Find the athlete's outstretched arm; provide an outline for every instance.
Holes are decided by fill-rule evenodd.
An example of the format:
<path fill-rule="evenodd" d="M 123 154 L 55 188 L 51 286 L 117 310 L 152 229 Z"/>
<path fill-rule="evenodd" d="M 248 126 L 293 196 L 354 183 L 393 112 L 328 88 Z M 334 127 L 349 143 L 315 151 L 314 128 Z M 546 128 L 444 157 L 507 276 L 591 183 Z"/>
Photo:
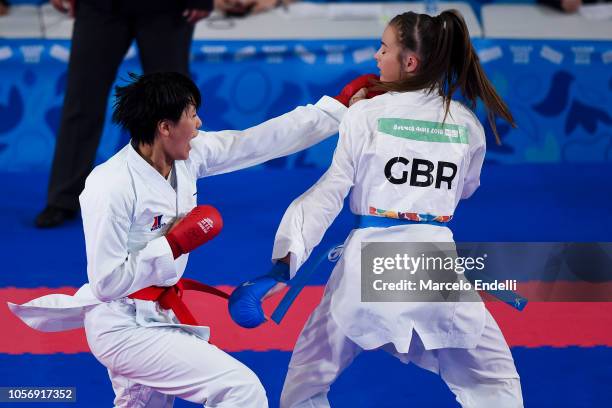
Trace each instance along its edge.
<path fill-rule="evenodd" d="M 358 77 L 346 84 L 338 95 L 333 98 L 324 96 L 314 105 L 301 106 L 285 114 L 243 131 L 228 130 L 217 132 L 202 132 L 190 143 L 193 149 L 189 160 L 195 175 L 199 178 L 233 171 L 259 164 L 272 159 L 288 155 L 305 149 L 337 133 L 339 125 L 353 96 L 371 86 L 373 79 L 378 79 L 377 75 L 367 74 Z M 367 97 L 376 96 L 379 92 L 367 92 Z"/>
<path fill-rule="evenodd" d="M 351 128 L 352 116 L 348 113 L 340 126 L 340 138 L 330 167 L 317 183 L 290 204 L 283 217 L 276 234 L 272 256 L 274 260 L 283 259 L 290 253 L 290 277 L 294 276 L 298 268 L 305 262 L 315 246 L 319 244 L 325 232 L 342 209 L 344 200 L 354 183 L 356 170 L 355 159 L 358 154 L 355 139 L 351 134 Z"/>
<path fill-rule="evenodd" d="M 215 132 L 202 132 L 191 142 L 192 150 L 190 154 L 190 161 L 198 178 L 225 173 L 256 165 L 275 158 L 285 156 L 305 149 L 337 133 L 339 124 L 347 108 L 335 99 L 325 96 L 314 105 L 300 106 L 292 111 L 242 131 L 230 130 Z"/>

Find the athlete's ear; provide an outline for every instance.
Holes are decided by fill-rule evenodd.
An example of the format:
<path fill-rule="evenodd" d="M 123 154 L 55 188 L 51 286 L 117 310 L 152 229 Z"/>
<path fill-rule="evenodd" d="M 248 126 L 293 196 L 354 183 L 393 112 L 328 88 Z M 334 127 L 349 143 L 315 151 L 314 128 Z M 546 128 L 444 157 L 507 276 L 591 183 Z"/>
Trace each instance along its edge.
<path fill-rule="evenodd" d="M 170 133 L 170 122 L 167 120 L 160 120 L 157 124 L 156 129 L 156 133 L 162 136 L 168 136 Z"/>
<path fill-rule="evenodd" d="M 402 65 L 404 73 L 413 74 L 418 68 L 420 63 L 416 53 L 409 51 L 405 51 L 402 56 Z"/>

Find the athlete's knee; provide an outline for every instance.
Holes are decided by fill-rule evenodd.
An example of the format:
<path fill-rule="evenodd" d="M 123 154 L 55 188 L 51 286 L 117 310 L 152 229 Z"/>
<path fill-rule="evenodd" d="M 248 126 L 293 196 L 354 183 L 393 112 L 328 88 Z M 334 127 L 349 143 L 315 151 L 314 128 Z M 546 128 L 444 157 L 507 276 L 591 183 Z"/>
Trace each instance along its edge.
<path fill-rule="evenodd" d="M 290 390 L 288 390 L 286 386 L 284 386 L 281 392 L 280 401 L 280 407 L 282 408 L 286 408 L 290 407 L 293 400 L 292 395 Z"/>
<path fill-rule="evenodd" d="M 203 402 L 207 408 L 267 408 L 268 404 L 265 390 L 257 376 L 247 367 L 235 360 L 235 363 L 213 381 L 208 381 L 202 389 L 200 395 L 203 397 L 199 400 L 194 399 L 193 402 Z"/>
<path fill-rule="evenodd" d="M 522 392 L 519 378 L 499 378 L 497 379 L 483 379 L 468 386 L 459 387 L 453 386 L 450 387 L 459 402 L 463 408 L 488 408 L 493 406 L 501 408 L 523 408 L 523 403 Z"/>
<path fill-rule="evenodd" d="M 266 392 L 258 377 L 248 367 L 244 366 L 238 370 L 235 381 L 232 387 L 232 399 L 237 404 L 234 406 L 260 408 L 267 408 L 268 404 L 267 401 Z"/>
<path fill-rule="evenodd" d="M 310 396 L 301 396 L 298 394 L 289 394 L 284 391 L 281 395 L 280 408 L 329 408 L 330 406 L 329 401 L 327 397 L 327 392 L 323 392 Z"/>
<path fill-rule="evenodd" d="M 248 400 L 259 401 L 267 401 L 266 392 L 258 377 L 250 370 L 246 369 L 244 374 L 245 378 L 243 383 L 241 387 L 245 396 L 248 396 Z"/>
<path fill-rule="evenodd" d="M 280 402 L 280 408 L 328 408 L 330 405 L 327 396 L 329 389 L 329 384 L 323 384 L 319 382 L 310 380 L 302 376 L 299 379 L 293 378 L 288 374 L 281 393 Z M 291 372 L 291 368 L 288 370 Z"/>

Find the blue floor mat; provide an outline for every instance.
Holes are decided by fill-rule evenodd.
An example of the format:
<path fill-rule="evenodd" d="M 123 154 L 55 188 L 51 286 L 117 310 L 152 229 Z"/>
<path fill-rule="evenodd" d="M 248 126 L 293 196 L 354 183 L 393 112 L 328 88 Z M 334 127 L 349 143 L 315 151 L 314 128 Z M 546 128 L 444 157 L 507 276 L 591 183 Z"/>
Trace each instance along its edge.
<path fill-rule="evenodd" d="M 609 386 L 612 373 L 612 348 L 601 347 L 589 348 L 516 348 L 512 350 L 521 379 L 526 408 L 606 408 L 612 399 L 612 390 Z M 361 354 L 332 387 L 330 395 L 332 406 L 340 408 L 397 408 L 401 407 L 442 408 L 460 407 L 439 376 L 412 365 L 405 365 L 383 352 L 367 352 Z M 113 392 L 104 367 L 91 354 L 80 354 L 30 355 L 0 355 L 0 374 L 3 386 L 72 386 L 77 388 L 77 404 L 50 404 L 56 406 L 98 408 L 112 406 Z M 265 386 L 272 408 L 277 407 L 281 389 L 290 356 L 288 352 L 242 352 L 231 354 L 253 369 Z M 177 399 L 175 407 L 194 407 L 198 405 Z M 24 404 L 1 404 L 7 407 L 24 407 Z"/>
<path fill-rule="evenodd" d="M 612 165 L 550 165 L 485 166 L 480 187 L 471 199 L 461 202 L 450 225 L 457 241 L 612 241 L 612 180 Z M 310 187 L 322 174 L 322 169 L 302 170 L 247 170 L 200 180 L 198 184 L 199 203 L 211 203 L 221 210 L 225 222 L 224 231 L 213 241 L 192 253 L 186 276 L 204 280 L 212 284 L 237 284 L 268 268 L 274 236 L 285 209 L 293 199 Z M 78 286 L 86 280 L 85 248 L 80 220 L 76 220 L 61 228 L 50 230 L 38 230 L 33 227 L 33 218 L 45 204 L 47 174 L 0 173 L 5 199 L 0 205 L 0 222 L 8 239 L 3 240 L 4 263 L 0 277 L 0 287 Z M 343 241 L 355 221 L 346 207 L 324 237 L 321 248 Z M 318 276 L 312 284 L 324 284 L 327 276 Z"/>

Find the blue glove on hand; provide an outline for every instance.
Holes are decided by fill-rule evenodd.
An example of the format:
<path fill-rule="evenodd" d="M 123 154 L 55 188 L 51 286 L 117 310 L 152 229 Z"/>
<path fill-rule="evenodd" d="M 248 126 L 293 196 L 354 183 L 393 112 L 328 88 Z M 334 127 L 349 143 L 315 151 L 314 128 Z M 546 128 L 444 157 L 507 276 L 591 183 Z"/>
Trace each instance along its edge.
<path fill-rule="evenodd" d="M 228 302 L 229 313 L 234 322 L 243 327 L 248 328 L 254 328 L 265 322 L 266 320 L 262 307 L 262 299 L 278 282 L 287 282 L 289 278 L 289 265 L 281 262 L 277 262 L 269 273 L 253 280 L 245 282 L 235 289 L 231 295 Z"/>

